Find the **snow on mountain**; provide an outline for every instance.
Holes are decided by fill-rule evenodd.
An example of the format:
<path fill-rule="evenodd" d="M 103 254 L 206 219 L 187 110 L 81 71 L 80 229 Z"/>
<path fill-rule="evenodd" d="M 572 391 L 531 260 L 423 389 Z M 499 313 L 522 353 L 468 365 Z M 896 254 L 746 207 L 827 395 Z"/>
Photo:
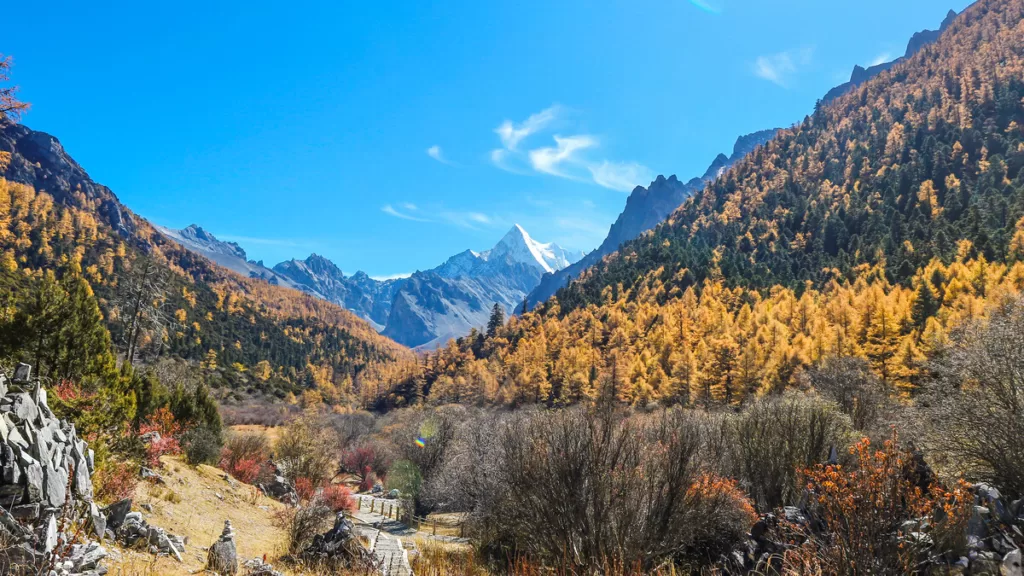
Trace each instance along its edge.
<path fill-rule="evenodd" d="M 575 261 L 570 259 L 573 255 L 556 244 L 552 243 L 542 243 L 533 239 L 521 225 L 515 224 L 511 230 L 502 238 L 494 248 L 479 255 L 485 260 L 504 259 L 513 262 L 539 266 L 545 273 L 552 273 L 570 265 Z"/>
<path fill-rule="evenodd" d="M 219 265 L 246 277 L 263 279 L 273 284 L 285 286 L 296 289 L 301 289 L 294 281 L 267 268 L 260 262 L 249 261 L 245 252 L 237 243 L 220 241 L 214 235 L 195 224 L 193 224 L 181 230 L 174 230 L 159 226 L 154 226 L 159 232 L 188 250 L 206 257 Z M 309 291 L 313 296 L 324 297 L 313 291 Z"/>
<path fill-rule="evenodd" d="M 451 257 L 442 265 L 430 270 L 415 273 L 395 294 L 390 316 L 383 333 L 401 343 L 422 349 L 432 348 L 452 338 L 467 335 L 473 328 L 482 329 L 486 324 L 494 304 L 499 304 L 510 314 L 538 283 L 543 275 L 563 269 L 582 258 L 585 254 L 566 250 L 554 243 L 543 243 L 532 239 L 522 226 L 516 224 L 492 249 L 479 253 L 468 250 Z"/>
<path fill-rule="evenodd" d="M 436 268 L 415 273 L 411 277 L 382 280 L 373 279 L 362 271 L 346 277 L 340 268 L 323 256 L 313 254 L 304 260 L 294 259 L 279 263 L 271 269 L 247 259 L 245 251 L 235 243 L 219 241 L 213 234 L 194 224 L 182 230 L 159 229 L 161 233 L 185 247 L 245 276 L 261 278 L 302 291 L 345 307 L 362 317 L 378 330 L 398 342 L 411 347 L 429 348 L 443 343 L 449 338 L 462 336 L 486 324 L 492 307 L 497 302 L 510 314 L 538 284 L 543 275 L 561 270 L 583 258 L 585 253 L 568 251 L 554 243 L 545 243 L 534 240 L 518 223 L 492 248 L 484 252 L 467 250 L 453 256 Z"/>

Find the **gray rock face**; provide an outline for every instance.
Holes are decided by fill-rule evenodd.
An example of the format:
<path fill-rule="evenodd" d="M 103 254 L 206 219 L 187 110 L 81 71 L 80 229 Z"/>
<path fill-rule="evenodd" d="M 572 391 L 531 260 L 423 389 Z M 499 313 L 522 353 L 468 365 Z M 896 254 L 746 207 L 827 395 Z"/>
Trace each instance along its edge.
<path fill-rule="evenodd" d="M 21 124 L 14 124 L 4 120 L 0 122 L 0 152 L 10 153 L 10 160 L 4 165 L 0 165 L 0 175 L 11 181 L 30 185 L 40 190 L 46 190 L 58 202 L 82 208 L 85 202 L 97 206 L 100 217 L 121 235 L 126 237 L 135 234 L 136 225 L 131 214 L 123 208 L 111 190 L 93 181 L 80 165 L 67 153 L 56 138 L 48 134 L 32 130 Z"/>
<path fill-rule="evenodd" d="M 0 574 L 10 573 L 14 566 L 43 568 L 52 564 L 55 569 L 50 574 L 92 576 L 105 571 L 98 565 L 107 552 L 97 543 L 76 544 L 68 549 L 58 545 L 72 538 L 60 532 L 61 527 L 92 516 L 97 535 L 102 535 L 105 522 L 91 499 L 93 491 L 91 479 L 92 463 L 88 446 L 79 439 L 73 426 L 56 418 L 47 403 L 47 393 L 37 382 L 30 382 L 31 366 L 20 365 L 11 384 L 0 373 L 0 454 L 0 537 L 8 544 L 0 558 Z M 61 549 L 59 561 L 55 564 L 51 552 Z M 69 476 L 73 490 L 68 492 Z"/>
<path fill-rule="evenodd" d="M 214 572 L 223 576 L 232 576 L 238 572 L 238 563 L 237 552 L 234 540 L 234 533 L 230 521 L 226 519 L 224 529 L 220 537 L 210 548 L 208 555 L 207 566 L 207 570 Z"/>

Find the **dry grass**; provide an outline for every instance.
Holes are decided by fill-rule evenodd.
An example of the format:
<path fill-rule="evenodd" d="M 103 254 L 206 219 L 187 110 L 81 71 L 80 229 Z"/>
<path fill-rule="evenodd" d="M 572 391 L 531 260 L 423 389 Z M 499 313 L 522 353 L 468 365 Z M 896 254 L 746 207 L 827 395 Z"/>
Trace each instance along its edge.
<path fill-rule="evenodd" d="M 177 457 L 163 457 L 164 469 L 160 471 L 167 484 L 162 485 L 141 482 L 136 492 L 134 509 L 140 510 L 143 503 L 152 506 L 152 512 L 142 511 L 146 522 L 187 538 L 186 550 L 181 565 L 175 559 L 165 557 L 154 560 L 151 555 L 129 551 L 120 551 L 120 560 L 107 562 L 111 575 L 135 576 L 152 574 L 183 575 L 196 573 L 205 567 L 206 553 L 203 548 L 208 547 L 219 537 L 226 519 L 230 519 L 236 532 L 236 543 L 240 561 L 265 555 L 272 562 L 284 552 L 286 543 L 284 532 L 274 525 L 273 517 L 284 505 L 258 493 L 254 487 L 236 482 L 232 485 L 223 478 L 224 473 L 217 468 L 203 465 L 193 469 Z"/>
<path fill-rule="evenodd" d="M 255 424 L 240 424 L 227 427 L 231 432 L 238 433 L 242 433 L 261 434 L 267 437 L 268 442 L 272 447 L 276 444 L 285 428 L 281 426 L 267 426 Z"/>

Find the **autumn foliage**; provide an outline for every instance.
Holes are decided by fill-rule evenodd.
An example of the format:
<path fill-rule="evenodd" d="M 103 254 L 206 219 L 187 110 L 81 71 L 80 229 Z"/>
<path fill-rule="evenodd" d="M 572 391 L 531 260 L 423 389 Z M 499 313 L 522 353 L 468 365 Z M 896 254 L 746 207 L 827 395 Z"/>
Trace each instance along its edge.
<path fill-rule="evenodd" d="M 805 547 L 793 552 L 789 562 L 806 563 L 805 555 L 811 551 L 828 574 L 851 575 L 889 573 L 916 574 L 923 553 L 961 552 L 973 500 L 965 484 L 948 489 L 937 484 L 915 456 L 899 446 L 895 430 L 892 437 L 876 450 L 866 437 L 849 449 L 856 463 L 849 467 L 838 465 L 818 466 L 806 472 L 807 488 L 811 496 L 810 508 L 827 528 L 822 534 L 811 537 Z"/>

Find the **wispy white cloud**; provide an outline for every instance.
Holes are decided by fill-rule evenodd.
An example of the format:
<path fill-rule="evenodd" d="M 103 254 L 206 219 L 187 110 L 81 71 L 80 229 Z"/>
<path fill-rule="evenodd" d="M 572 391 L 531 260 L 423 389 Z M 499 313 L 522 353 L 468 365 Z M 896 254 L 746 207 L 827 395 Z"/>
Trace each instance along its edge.
<path fill-rule="evenodd" d="M 870 66 L 875 66 L 892 61 L 894 56 L 889 52 L 884 52 L 875 57 L 875 59 L 871 61 Z"/>
<path fill-rule="evenodd" d="M 519 125 L 507 119 L 495 129 L 503 145 L 507 150 L 515 151 L 521 141 L 547 127 L 557 119 L 563 110 L 557 103 L 550 107 L 532 115 Z"/>
<path fill-rule="evenodd" d="M 637 184 L 646 182 L 651 171 L 638 162 L 616 162 L 589 158 L 588 151 L 600 147 L 600 140 L 595 136 L 587 134 L 551 135 L 553 145 L 532 147 L 524 150 L 522 145 L 528 137 L 547 131 L 556 120 L 560 120 L 564 109 L 557 104 L 530 116 L 526 121 L 518 124 L 506 119 L 495 131 L 503 147 L 490 151 L 491 162 L 499 168 L 517 174 L 537 173 L 579 181 L 591 182 L 606 188 L 629 191 Z"/>
<path fill-rule="evenodd" d="M 408 213 L 408 207 L 412 206 L 415 212 L 415 206 L 410 204 L 402 204 L 403 208 L 406 208 L 407 212 L 401 212 L 397 210 L 391 205 L 387 204 L 380 209 L 385 213 L 394 217 L 406 220 L 420 222 L 428 222 L 431 220 Z"/>
<path fill-rule="evenodd" d="M 706 12 L 714 14 L 720 14 L 723 9 L 722 3 L 720 2 L 709 0 L 690 0 L 690 3 Z"/>
<path fill-rule="evenodd" d="M 439 145 L 433 145 L 426 149 L 427 155 L 439 162 L 443 164 L 450 165 L 454 164 L 444 155 L 443 151 Z"/>
<path fill-rule="evenodd" d="M 753 71 L 756 76 L 774 83 L 784 88 L 788 88 L 793 78 L 801 68 L 808 66 L 813 60 L 814 49 L 810 46 L 794 50 L 790 50 L 777 53 L 759 56 L 754 63 Z"/>
<path fill-rule="evenodd" d="M 399 273 L 397 274 L 386 275 L 378 276 L 371 276 L 372 279 L 379 281 L 384 281 L 400 279 L 409 278 L 413 273 Z"/>
<path fill-rule="evenodd" d="M 645 185 L 651 182 L 654 177 L 653 172 L 645 166 L 634 162 L 628 163 L 611 162 L 606 160 L 598 164 L 593 164 L 588 167 L 596 184 L 610 189 L 629 192 L 639 185 Z"/>
<path fill-rule="evenodd" d="M 477 230 L 481 227 L 489 227 L 494 225 L 494 219 L 487 215 L 479 212 L 467 211 L 442 211 L 439 215 L 441 219 L 449 224 L 468 229 Z"/>
<path fill-rule="evenodd" d="M 481 227 L 489 227 L 495 225 L 495 219 L 488 215 L 477 211 L 467 210 L 456 210 L 433 208 L 422 210 L 415 204 L 408 201 L 394 204 L 387 204 L 381 207 L 381 211 L 393 217 L 404 220 L 416 222 L 446 224 L 475 230 Z"/>
<path fill-rule="evenodd" d="M 556 147 L 546 147 L 530 150 L 528 156 L 533 169 L 539 172 L 565 178 L 574 178 L 571 174 L 561 168 L 565 164 L 579 163 L 579 161 L 574 155 L 578 152 L 598 145 L 597 139 L 587 135 L 570 136 L 564 137 L 557 135 L 553 137 Z"/>

